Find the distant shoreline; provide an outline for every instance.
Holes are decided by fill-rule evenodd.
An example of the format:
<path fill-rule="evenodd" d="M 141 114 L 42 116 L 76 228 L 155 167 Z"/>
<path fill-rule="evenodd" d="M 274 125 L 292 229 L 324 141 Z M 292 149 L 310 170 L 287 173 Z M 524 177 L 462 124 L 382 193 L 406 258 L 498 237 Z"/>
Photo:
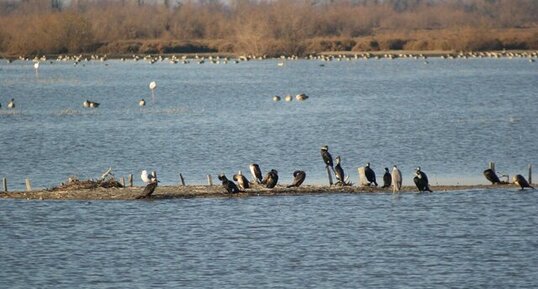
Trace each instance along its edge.
<path fill-rule="evenodd" d="M 306 185 L 298 188 L 288 188 L 279 185 L 273 189 L 269 189 L 257 186 L 238 194 L 226 194 L 224 188 L 220 185 L 206 186 L 208 185 L 188 185 L 186 186 L 162 186 L 158 187 L 152 197 L 146 200 L 186 198 L 208 198 L 231 197 L 274 196 L 306 195 L 321 194 L 348 194 L 371 193 L 392 193 L 392 188 L 347 186 Z M 143 187 L 129 187 L 125 188 L 106 188 L 71 190 L 39 190 L 27 192 L 4 192 L 0 193 L 0 199 L 44 200 L 133 200 L 142 195 Z M 444 192 L 466 190 L 487 190 L 501 188 L 516 191 L 520 188 L 513 184 L 499 184 L 497 185 L 444 185 L 430 186 L 434 192 Z M 399 194 L 412 193 L 419 193 L 415 186 L 404 186 Z"/>

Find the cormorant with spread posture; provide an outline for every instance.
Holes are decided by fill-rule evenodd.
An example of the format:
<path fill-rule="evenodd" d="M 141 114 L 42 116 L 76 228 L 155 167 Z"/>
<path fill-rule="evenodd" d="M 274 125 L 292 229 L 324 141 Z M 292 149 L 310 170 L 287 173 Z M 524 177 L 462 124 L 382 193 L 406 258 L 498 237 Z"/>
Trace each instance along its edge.
<path fill-rule="evenodd" d="M 267 188 L 274 188 L 276 185 L 278 181 L 278 173 L 276 170 L 272 169 L 271 171 L 267 173 L 265 177 L 262 181 L 262 185 L 263 183 L 266 187 Z"/>
<path fill-rule="evenodd" d="M 382 188 L 389 188 L 391 185 L 392 177 L 390 173 L 389 174 L 389 170 L 386 166 L 385 171 L 385 172 L 383 176 L 383 180 L 384 184 L 383 184 Z"/>
<path fill-rule="evenodd" d="M 243 175 L 241 171 L 237 171 L 239 172 L 233 176 L 233 180 L 237 182 L 239 186 L 240 189 L 244 190 L 249 188 L 249 182 L 247 178 Z"/>
<path fill-rule="evenodd" d="M 370 186 L 373 183 L 377 188 L 378 184 L 376 181 L 376 179 L 375 172 L 370 168 L 370 164 L 369 161 L 365 167 L 365 171 L 364 169 L 365 175 L 369 183 L 368 185 Z"/>
<path fill-rule="evenodd" d="M 522 175 L 519 174 L 513 177 L 513 182 L 521 187 L 521 191 L 522 190 L 526 187 L 528 187 L 534 189 L 534 187 L 532 187 Z"/>
<path fill-rule="evenodd" d="M 139 196 L 135 198 L 137 199 L 150 198 L 151 196 L 154 192 L 157 186 L 159 181 L 157 180 L 153 180 L 155 181 L 150 182 L 144 189 L 142 194 Z"/>
<path fill-rule="evenodd" d="M 249 168 L 252 175 L 257 184 L 261 184 L 262 182 L 263 177 L 262 176 L 261 170 L 258 164 L 254 163 L 252 164 L 250 164 Z"/>
<path fill-rule="evenodd" d="M 496 174 L 492 169 L 485 169 L 483 173 L 486 178 L 493 184 L 497 184 L 501 183 L 500 180 Z"/>
<path fill-rule="evenodd" d="M 414 182 L 420 192 L 425 191 L 427 191 L 432 192 L 432 191 L 429 187 L 429 183 L 427 175 L 422 171 L 420 167 L 419 166 L 416 170 L 416 175 L 413 180 L 414 180 Z"/>
<path fill-rule="evenodd" d="M 226 189 L 227 193 L 232 194 L 238 193 L 240 192 L 236 184 L 232 181 L 228 180 L 226 176 L 223 174 L 222 174 L 218 176 L 218 179 L 222 181 L 222 186 Z"/>
<path fill-rule="evenodd" d="M 297 170 L 293 172 L 294 179 L 292 183 L 293 184 L 288 185 L 287 188 L 295 187 L 299 187 L 304 181 L 306 177 L 306 173 L 304 171 L 300 170 Z"/>

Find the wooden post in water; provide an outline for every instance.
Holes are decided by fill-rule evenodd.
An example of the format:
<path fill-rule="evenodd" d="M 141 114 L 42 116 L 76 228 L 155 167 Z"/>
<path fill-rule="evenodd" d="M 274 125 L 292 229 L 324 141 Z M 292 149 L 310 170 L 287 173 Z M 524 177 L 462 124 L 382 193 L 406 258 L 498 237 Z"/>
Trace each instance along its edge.
<path fill-rule="evenodd" d="M 133 187 L 133 174 L 129 174 L 128 178 L 129 186 L 132 187 Z"/>
<path fill-rule="evenodd" d="M 28 192 L 32 190 L 31 182 L 32 181 L 28 178 L 25 179 L 26 191 L 28 191 Z"/>
<path fill-rule="evenodd" d="M 529 164 L 529 184 L 532 184 L 532 166 L 533 165 Z"/>
<path fill-rule="evenodd" d="M 125 178 L 126 177 L 122 176 L 120 181 L 121 181 L 122 188 L 123 187 L 125 187 Z"/>
<path fill-rule="evenodd" d="M 7 182 L 7 178 L 4 177 L 3 180 L 3 190 L 4 192 L 8 192 Z"/>
<path fill-rule="evenodd" d="M 156 171 L 152 171 L 152 174 L 155 178 L 155 180 L 158 180 L 157 176 Z"/>
<path fill-rule="evenodd" d="M 495 172 L 495 163 L 493 162 L 489 162 L 489 168 Z"/>
<path fill-rule="evenodd" d="M 329 181 L 329 185 L 332 186 L 333 184 L 332 176 L 330 170 L 329 166 L 326 166 L 326 169 Z"/>
<path fill-rule="evenodd" d="M 209 186 L 213 186 L 212 178 L 211 175 L 207 175 L 208 184 Z"/>
<path fill-rule="evenodd" d="M 182 186 L 185 186 L 185 183 L 184 178 L 180 172 L 179 176 Z"/>

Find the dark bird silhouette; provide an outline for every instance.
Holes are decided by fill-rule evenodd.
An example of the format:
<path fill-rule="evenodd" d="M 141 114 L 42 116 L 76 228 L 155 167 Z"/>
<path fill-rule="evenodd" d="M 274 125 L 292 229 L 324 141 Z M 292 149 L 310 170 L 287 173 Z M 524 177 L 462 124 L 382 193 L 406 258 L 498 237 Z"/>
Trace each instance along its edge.
<path fill-rule="evenodd" d="M 521 187 L 521 191 L 522 190 L 527 187 L 534 189 L 534 187 L 532 187 L 522 175 L 519 174 L 513 177 L 513 182 Z"/>
<path fill-rule="evenodd" d="M 237 182 L 239 186 L 240 189 L 243 190 L 247 189 L 250 187 L 248 179 L 243 175 L 241 171 L 239 171 L 237 175 L 236 173 L 233 177 L 233 180 Z"/>
<path fill-rule="evenodd" d="M 429 187 L 429 183 L 427 175 L 422 171 L 421 170 L 419 166 L 416 170 L 416 175 L 413 179 L 414 182 L 420 192 L 425 191 L 427 191 L 432 192 L 432 191 Z"/>
<path fill-rule="evenodd" d="M 333 160 L 331 155 L 328 151 L 328 147 L 329 146 L 325 145 L 321 147 L 321 155 L 326 167 L 330 167 L 332 170 L 334 174 L 335 170 L 334 172 Z"/>
<path fill-rule="evenodd" d="M 341 160 L 340 156 L 337 156 L 335 159 L 336 164 L 334 168 L 336 180 L 337 180 L 336 184 L 343 185 L 345 185 L 345 174 L 343 169 L 341 166 Z"/>
<path fill-rule="evenodd" d="M 305 172 L 300 170 L 297 170 L 293 172 L 294 179 L 292 183 L 293 184 L 288 185 L 287 188 L 295 187 L 299 187 L 304 181 L 306 177 L 306 173 Z"/>
<path fill-rule="evenodd" d="M 239 193 L 240 191 L 236 184 L 232 181 L 231 181 L 223 174 L 222 174 L 218 176 L 218 179 L 221 180 L 222 184 L 222 186 L 226 189 L 227 193 L 233 194 L 235 193 Z"/>
<path fill-rule="evenodd" d="M 278 173 L 276 170 L 272 169 L 271 171 L 267 173 L 265 177 L 262 181 L 262 185 L 263 183 L 266 187 L 267 188 L 274 188 L 276 185 L 278 181 Z"/>
<path fill-rule="evenodd" d="M 388 188 L 390 187 L 392 182 L 392 178 L 391 173 L 390 173 L 388 168 L 385 168 L 385 172 L 383 176 L 383 180 L 384 184 L 383 184 L 382 188 Z"/>
<path fill-rule="evenodd" d="M 488 180 L 493 184 L 497 184 L 501 183 L 500 179 L 498 177 L 495 172 L 491 169 L 485 169 L 483 173 L 487 180 Z"/>
<path fill-rule="evenodd" d="M 263 179 L 262 175 L 261 170 L 258 164 L 254 163 L 249 166 L 249 168 L 251 173 L 256 183 L 261 184 Z"/>
<path fill-rule="evenodd" d="M 144 188 L 144 189 L 142 194 L 139 196 L 135 198 L 138 199 L 150 198 L 151 196 L 154 192 L 158 184 L 158 182 L 159 181 L 155 180 L 151 182 Z"/>
<path fill-rule="evenodd" d="M 233 181 L 228 180 L 226 176 L 223 174 L 222 174 L 218 176 L 218 179 L 222 181 L 222 186 L 226 189 L 227 193 L 232 194 L 239 193 L 240 191 L 237 186 Z"/>
<path fill-rule="evenodd" d="M 370 167 L 370 163 L 368 162 L 366 166 L 364 171 L 365 173 L 365 175 L 369 183 L 369 186 L 373 183 L 377 188 L 378 184 L 376 181 L 376 177 L 375 173 Z"/>

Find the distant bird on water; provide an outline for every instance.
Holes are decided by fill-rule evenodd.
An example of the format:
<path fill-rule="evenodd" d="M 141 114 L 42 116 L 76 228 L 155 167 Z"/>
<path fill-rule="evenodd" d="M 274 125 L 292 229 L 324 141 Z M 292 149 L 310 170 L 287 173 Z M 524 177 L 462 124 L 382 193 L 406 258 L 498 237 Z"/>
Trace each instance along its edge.
<path fill-rule="evenodd" d="M 140 104 L 138 105 L 142 107 L 146 105 L 146 101 L 143 99 L 141 99 L 138 104 Z"/>
<path fill-rule="evenodd" d="M 7 108 L 10 109 L 14 109 L 15 107 L 15 101 L 13 97 L 8 103 Z"/>
<path fill-rule="evenodd" d="M 277 95 L 274 95 L 276 96 L 272 96 L 274 97 L 272 98 L 274 102 L 277 102 L 281 100 L 281 97 Z"/>
<path fill-rule="evenodd" d="M 383 188 L 389 188 L 391 185 L 392 178 L 388 168 L 386 166 L 385 171 L 383 177 L 383 181 L 384 183 L 382 187 Z"/>
<path fill-rule="evenodd" d="M 222 181 L 222 186 L 226 189 L 227 193 L 232 194 L 239 193 L 240 191 L 237 186 L 233 181 L 228 180 L 226 176 L 223 174 L 222 174 L 218 176 L 218 179 Z"/>
<path fill-rule="evenodd" d="M 427 191 L 432 192 L 432 191 L 429 187 L 429 183 L 427 175 L 422 171 L 420 167 L 417 167 L 416 171 L 416 175 L 413 179 L 415 184 L 420 192 Z"/>
<path fill-rule="evenodd" d="M 310 97 L 303 93 L 296 95 L 296 99 L 299 101 L 303 101 L 309 98 Z"/>
<path fill-rule="evenodd" d="M 252 175 L 256 183 L 261 184 L 263 179 L 262 173 L 260 168 L 258 164 L 254 163 L 252 164 L 250 164 L 249 168 Z"/>
<path fill-rule="evenodd" d="M 149 89 L 151 90 L 152 94 L 152 101 L 155 101 L 155 90 L 157 87 L 157 85 L 155 81 L 151 81 L 149 85 Z"/>
<path fill-rule="evenodd" d="M 522 190 L 527 187 L 534 189 L 536 188 L 532 187 L 522 175 L 519 174 L 513 177 L 513 182 L 521 187 L 521 191 Z"/>
<path fill-rule="evenodd" d="M 306 177 L 306 173 L 304 171 L 300 170 L 297 170 L 293 172 L 294 179 L 292 183 L 293 184 L 288 185 L 287 188 L 295 187 L 299 187 L 304 181 Z"/>
<path fill-rule="evenodd" d="M 402 182 L 401 171 L 396 167 L 398 166 L 394 165 L 391 174 L 391 180 L 393 191 L 393 193 L 397 191 L 400 191 L 402 186 Z"/>
<path fill-rule="evenodd" d="M 483 173 L 486 178 L 487 179 L 493 184 L 497 184 L 501 183 L 500 179 L 498 177 L 495 172 L 491 169 L 485 169 Z"/>
<path fill-rule="evenodd" d="M 87 100 L 83 102 L 83 106 L 89 108 L 97 108 L 100 104 L 101 103 L 97 103 L 89 100 Z"/>

